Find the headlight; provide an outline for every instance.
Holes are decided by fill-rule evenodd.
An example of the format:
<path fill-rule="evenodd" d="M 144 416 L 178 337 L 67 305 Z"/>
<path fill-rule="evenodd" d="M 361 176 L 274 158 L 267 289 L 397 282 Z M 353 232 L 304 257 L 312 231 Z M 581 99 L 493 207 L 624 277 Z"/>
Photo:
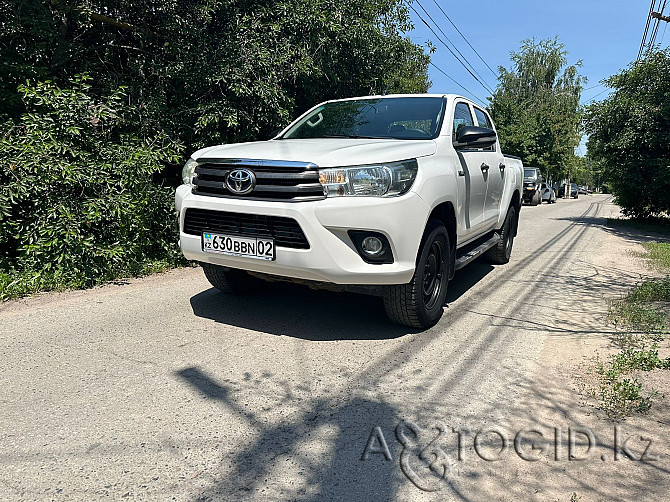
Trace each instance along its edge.
<path fill-rule="evenodd" d="M 418 166 L 416 159 L 407 161 L 370 165 L 323 169 L 319 171 L 319 180 L 324 189 L 325 195 L 329 197 L 348 196 L 382 196 L 386 197 L 402 195 L 410 189 L 416 177 Z"/>
<path fill-rule="evenodd" d="M 193 178 L 197 176 L 194 169 L 199 165 L 194 159 L 190 158 L 183 167 L 182 174 L 183 183 L 187 185 L 193 185 Z"/>

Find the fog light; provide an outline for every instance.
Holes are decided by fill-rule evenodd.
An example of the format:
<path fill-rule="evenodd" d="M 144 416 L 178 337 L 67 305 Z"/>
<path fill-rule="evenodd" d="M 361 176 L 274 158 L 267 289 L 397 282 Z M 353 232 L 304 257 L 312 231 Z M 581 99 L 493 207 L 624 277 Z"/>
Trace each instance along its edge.
<path fill-rule="evenodd" d="M 383 245 L 382 241 L 378 238 L 374 236 L 369 236 L 364 238 L 361 244 L 361 247 L 365 254 L 369 256 L 376 256 L 380 254 L 383 250 Z"/>
<path fill-rule="evenodd" d="M 359 255 L 366 263 L 379 265 L 384 264 L 389 264 L 394 263 L 394 258 L 390 243 L 387 237 L 382 233 L 369 230 L 349 230 L 348 233 Z"/>

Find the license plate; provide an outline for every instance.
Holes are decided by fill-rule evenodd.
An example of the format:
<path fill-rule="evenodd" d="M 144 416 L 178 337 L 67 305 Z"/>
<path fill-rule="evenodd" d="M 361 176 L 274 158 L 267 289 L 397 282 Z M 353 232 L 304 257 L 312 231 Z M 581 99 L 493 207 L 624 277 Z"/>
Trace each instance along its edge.
<path fill-rule="evenodd" d="M 219 234 L 204 232 L 202 235 L 202 248 L 204 252 L 208 252 L 265 260 L 275 260 L 275 251 L 274 240 L 271 238 L 264 238 L 246 237 L 231 235 Z"/>

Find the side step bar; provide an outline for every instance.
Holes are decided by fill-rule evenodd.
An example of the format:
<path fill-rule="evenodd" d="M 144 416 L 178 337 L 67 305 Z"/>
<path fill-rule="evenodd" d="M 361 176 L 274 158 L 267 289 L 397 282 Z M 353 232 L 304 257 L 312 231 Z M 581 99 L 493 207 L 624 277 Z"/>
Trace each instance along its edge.
<path fill-rule="evenodd" d="M 500 242 L 501 236 L 495 233 L 491 237 L 476 247 L 470 250 L 455 260 L 455 270 L 458 270 L 464 267 L 479 257 L 488 250 Z"/>

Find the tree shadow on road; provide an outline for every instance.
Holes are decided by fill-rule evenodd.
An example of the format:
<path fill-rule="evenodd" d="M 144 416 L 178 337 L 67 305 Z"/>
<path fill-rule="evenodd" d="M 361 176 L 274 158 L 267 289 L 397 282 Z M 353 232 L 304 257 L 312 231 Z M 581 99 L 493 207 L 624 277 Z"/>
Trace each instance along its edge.
<path fill-rule="evenodd" d="M 323 397 L 301 401 L 295 396 L 289 396 L 295 402 L 287 402 L 287 396 L 268 395 L 267 402 L 279 408 L 295 406 L 296 411 L 290 417 L 268 426 L 239 404 L 240 390 L 217 382 L 197 367 L 189 367 L 175 373 L 179 378 L 202 396 L 219 402 L 235 412 L 254 432 L 250 435 L 253 439 L 222 461 L 222 465 L 226 470 L 225 475 L 218 475 L 216 481 L 197 496 L 196 501 L 215 500 L 275 499 L 316 501 L 325 500 L 368 501 L 379 500 L 392 500 L 399 483 L 407 483 L 398 469 L 396 452 L 392 441 L 394 428 L 399 420 L 398 411 L 383 401 L 376 401 L 360 397 L 350 398 L 344 405 L 338 405 L 337 400 Z M 373 454 L 363 461 L 362 455 L 373 427 L 381 427 L 394 457 L 388 460 L 383 454 Z M 267 393 L 268 382 L 247 380 L 244 392 Z"/>
<path fill-rule="evenodd" d="M 350 394 L 339 391 L 315 393 L 283 379 L 282 375 L 258 374 L 236 379 L 217 380 L 195 365 L 176 371 L 175 376 L 195 393 L 221 406 L 229 424 L 218 437 L 222 447 L 220 464 L 194 497 L 195 501 L 226 500 L 381 501 L 402 499 L 451 500 L 500 500 L 502 496 L 517 500 L 529 500 L 532 493 L 545 500 L 566 500 L 572 492 L 602 500 L 634 500 L 644 494 L 659 501 L 667 488 L 668 456 L 661 448 L 662 426 L 643 431 L 637 422 L 620 428 L 638 462 L 624 457 L 621 462 L 614 461 L 617 447 L 612 438 L 614 424 L 605 422 L 575 404 L 576 396 L 568 380 L 552 372 L 533 380 L 521 376 L 516 383 L 521 399 L 509 402 L 509 393 L 489 402 L 476 416 L 470 416 L 451 399 L 440 398 L 444 382 L 436 378 L 425 391 L 431 398 L 418 408 L 413 400 L 373 395 L 365 388 Z M 415 421 L 420 432 L 406 451 L 412 470 L 437 491 L 424 492 L 404 476 L 400 459 L 404 449 L 393 431 L 406 420 Z M 427 469 L 432 456 L 421 457 L 421 450 L 440 437 L 439 448 L 448 456 L 453 467 L 443 479 Z M 373 428 L 380 427 L 391 455 L 372 454 L 364 461 L 362 457 Z M 472 447 L 477 431 L 503 431 L 510 443 L 502 452 L 496 435 L 485 434 L 481 457 Z M 657 440 L 652 453 L 662 455 L 658 461 L 642 462 L 640 458 L 646 443 L 639 433 Z M 592 445 L 583 434 L 571 445 L 568 441 L 569 429 L 586 427 L 595 434 L 596 442 Z M 442 422 L 449 433 L 439 437 L 434 426 Z M 562 448 L 557 451 L 554 435 L 560 427 Z M 514 445 L 516 433 L 524 433 L 524 444 Z M 459 445 L 454 430 L 462 431 L 464 450 Z M 531 431 L 540 431 L 543 439 L 537 444 L 527 441 L 537 439 Z M 400 366 L 388 370 L 393 374 L 403 370 Z M 374 371 L 362 377 L 375 379 Z"/>
<path fill-rule="evenodd" d="M 667 233 L 667 229 L 660 228 L 655 232 L 652 225 L 637 225 L 632 221 L 624 219 L 620 220 L 603 217 L 593 216 L 576 216 L 574 217 L 568 217 L 554 218 L 557 220 L 564 221 L 568 221 L 577 225 L 587 226 L 599 228 L 609 233 L 622 238 L 630 242 L 642 243 L 652 241 L 668 241 L 670 237 Z"/>

